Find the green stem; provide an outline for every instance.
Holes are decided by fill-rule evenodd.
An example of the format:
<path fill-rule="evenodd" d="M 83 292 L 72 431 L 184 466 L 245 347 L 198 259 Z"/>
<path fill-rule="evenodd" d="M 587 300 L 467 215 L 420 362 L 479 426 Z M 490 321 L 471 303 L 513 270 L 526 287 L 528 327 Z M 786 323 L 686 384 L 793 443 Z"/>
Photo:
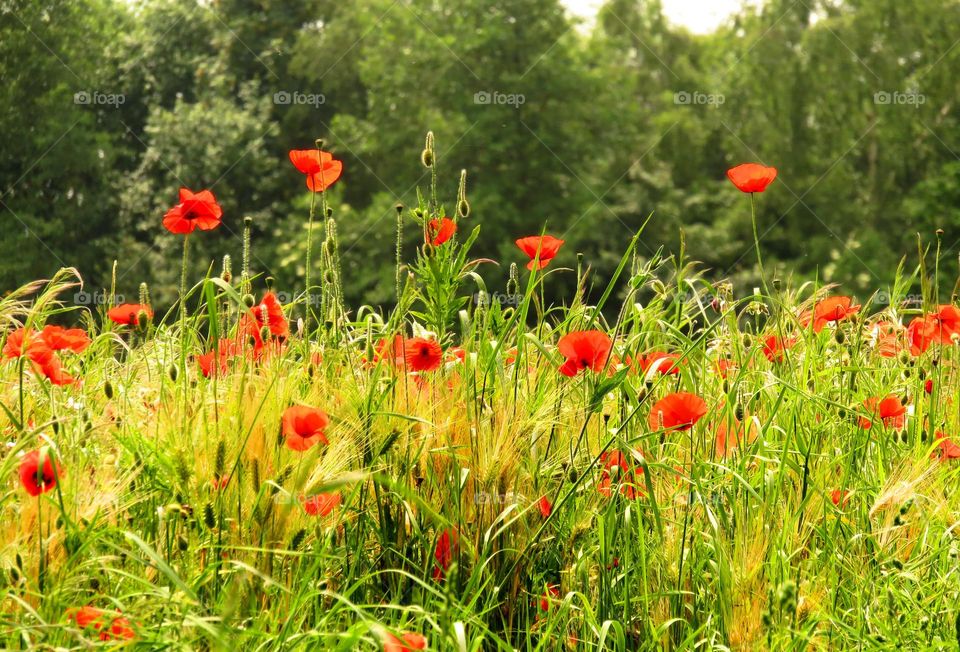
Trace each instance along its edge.
<path fill-rule="evenodd" d="M 312 240 L 313 224 L 315 216 L 316 193 L 311 192 L 311 200 L 308 224 L 307 243 L 307 248 L 305 262 L 305 303 L 306 301 L 304 324 L 304 333 L 309 333 L 309 329 L 311 312 L 311 296 L 310 273 L 312 261 Z"/>
<path fill-rule="evenodd" d="M 764 289 L 764 293 L 770 297 L 767 287 L 763 265 L 758 232 L 756 213 L 756 204 L 755 193 L 750 193 L 751 205 L 751 217 L 755 248 L 757 256 L 760 275 L 761 279 L 761 283 Z"/>

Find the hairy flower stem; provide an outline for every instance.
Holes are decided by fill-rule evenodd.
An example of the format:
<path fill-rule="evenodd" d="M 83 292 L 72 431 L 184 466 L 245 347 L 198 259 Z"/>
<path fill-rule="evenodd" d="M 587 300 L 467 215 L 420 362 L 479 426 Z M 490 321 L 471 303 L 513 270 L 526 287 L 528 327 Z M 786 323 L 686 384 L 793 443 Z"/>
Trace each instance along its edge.
<path fill-rule="evenodd" d="M 750 193 L 752 226 L 754 238 L 754 242 L 757 255 L 759 269 L 761 280 L 765 295 L 769 297 L 770 295 L 767 285 L 763 265 L 761 251 L 759 243 L 759 239 L 756 214 L 756 201 L 755 197 L 756 193 Z"/>
<path fill-rule="evenodd" d="M 182 337 L 185 343 L 186 307 L 186 294 L 188 259 L 188 250 L 189 234 L 184 234 L 181 272 L 180 293 L 181 330 Z"/>
<path fill-rule="evenodd" d="M 311 305 L 312 307 L 311 295 L 310 275 L 312 256 L 312 240 L 313 226 L 315 215 L 316 193 L 311 193 L 311 201 L 308 221 L 307 238 L 307 246 L 305 258 L 305 302 L 304 333 L 309 334 L 309 329 L 311 318 Z"/>

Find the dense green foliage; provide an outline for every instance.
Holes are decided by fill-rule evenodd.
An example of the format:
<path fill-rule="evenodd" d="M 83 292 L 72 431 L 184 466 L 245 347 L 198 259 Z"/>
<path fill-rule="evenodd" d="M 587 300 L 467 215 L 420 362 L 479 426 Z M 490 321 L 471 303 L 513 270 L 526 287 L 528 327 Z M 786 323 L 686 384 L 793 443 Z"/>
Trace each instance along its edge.
<path fill-rule="evenodd" d="M 169 306 L 177 283 L 164 262 L 179 245 L 155 227 L 181 185 L 210 188 L 224 198 L 225 226 L 194 259 L 200 271 L 218 251 L 239 252 L 242 216 L 253 216 L 259 268 L 291 287 L 302 277 L 306 193 L 285 158 L 288 148 L 310 147 L 318 136 L 344 161 L 350 176 L 336 190 L 349 299 L 386 303 L 394 297 L 392 272 L 380 262 L 392 257 L 394 203 L 413 204 L 419 136 L 430 128 L 438 135 L 439 168 L 453 181 L 459 168 L 468 168 L 473 219 L 486 227 L 477 253 L 501 261 L 517 234 L 537 233 L 544 226 L 571 242 L 560 259 L 572 267 L 575 252 L 584 252 L 602 279 L 611 273 L 623 244 L 651 213 L 655 215 L 639 248 L 646 257 L 661 243 L 678 252 L 683 228 L 687 254 L 747 287 L 755 282 L 749 215 L 722 176 L 726 166 L 754 159 L 780 167 L 780 180 L 764 204 L 759 223 L 772 270 L 864 290 L 878 287 L 905 252 L 916 252 L 915 232 L 930 241 L 936 228 L 944 229 L 944 259 L 953 264 L 960 227 L 960 134 L 954 104 L 958 89 L 960 6 L 952 0 L 810 0 L 768 0 L 759 11 L 746 10 L 712 35 L 694 36 L 663 21 L 658 1 L 610 0 L 591 26 L 575 25 L 555 0 L 464 0 L 455 4 L 416 0 L 377 0 L 289 2 L 154 0 L 138 3 L 103 0 L 9 0 L 0 7 L 0 203 L 7 227 L 0 235 L 0 288 L 51 275 L 62 263 L 78 267 L 92 288 L 108 286 L 112 258 L 118 258 L 118 292 L 130 295 L 141 280 L 151 281 L 159 302 Z M 476 103 L 475 93 L 523 96 L 512 104 Z M 490 281 L 506 278 L 506 268 L 480 270 Z M 74 103 L 78 92 L 90 93 L 90 104 Z M 291 103 L 274 101 L 285 91 Z"/>

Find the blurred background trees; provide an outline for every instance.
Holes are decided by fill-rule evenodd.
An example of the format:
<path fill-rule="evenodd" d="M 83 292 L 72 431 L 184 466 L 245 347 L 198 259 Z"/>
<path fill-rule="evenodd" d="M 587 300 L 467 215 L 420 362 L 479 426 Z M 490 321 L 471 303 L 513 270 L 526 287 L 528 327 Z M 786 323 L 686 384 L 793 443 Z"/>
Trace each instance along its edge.
<path fill-rule="evenodd" d="M 225 209 L 224 229 L 194 240 L 197 275 L 228 252 L 239 260 L 243 216 L 254 217 L 254 271 L 272 274 L 289 291 L 302 284 L 308 192 L 285 156 L 288 149 L 310 147 L 318 136 L 345 164 L 345 176 L 331 191 L 341 237 L 347 294 L 352 302 L 389 303 L 393 295 L 394 204 L 415 204 L 417 187 L 430 181 L 418 158 L 426 130 L 436 132 L 442 199 L 452 214 L 460 168 L 468 169 L 469 225 L 484 225 L 475 253 L 501 262 L 484 270 L 492 287 L 503 287 L 510 261 L 521 261 L 512 240 L 546 229 L 569 242 L 556 262 L 572 266 L 583 251 L 599 283 L 613 269 L 632 233 L 653 213 L 639 252 L 647 254 L 662 244 L 676 252 L 682 232 L 688 254 L 746 291 L 757 283 L 748 204 L 724 178 L 727 166 L 755 160 L 779 167 L 780 177 L 759 203 L 762 241 L 770 266 L 779 276 L 843 283 L 849 292 L 869 292 L 887 283 L 903 254 L 916 263 L 916 233 L 929 243 L 943 229 L 942 247 L 952 276 L 960 238 L 960 129 L 957 122 L 960 3 L 948 0 L 769 0 L 756 9 L 745 9 L 711 35 L 694 35 L 666 22 L 657 0 L 609 0 L 589 26 L 568 16 L 558 0 L 380 0 L 273 2 L 262 0 L 9 0 L 0 7 L 0 215 L 0 287 L 6 291 L 66 264 L 78 267 L 91 288 L 109 285 L 112 262 L 117 259 L 118 292 L 133 295 L 140 280 L 149 281 L 160 304 L 174 297 L 179 241 L 160 228 L 162 213 L 175 202 L 179 186 L 212 188 Z M 572 275 L 551 284 L 560 297 L 571 290 Z M 408 254 L 417 241 L 418 229 L 408 227 Z"/>

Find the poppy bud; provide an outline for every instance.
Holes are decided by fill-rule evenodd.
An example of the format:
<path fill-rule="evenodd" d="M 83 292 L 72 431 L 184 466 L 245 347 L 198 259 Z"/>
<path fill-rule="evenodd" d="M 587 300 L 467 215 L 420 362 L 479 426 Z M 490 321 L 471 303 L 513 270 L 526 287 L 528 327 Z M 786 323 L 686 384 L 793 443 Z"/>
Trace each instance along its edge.
<path fill-rule="evenodd" d="M 140 305 L 146 306 L 150 305 L 150 299 L 148 287 L 147 283 L 142 282 L 139 287 L 139 301 Z"/>
<path fill-rule="evenodd" d="M 311 362 L 308 366 L 307 371 L 308 377 L 313 378 L 315 374 L 316 370 L 316 369 L 315 365 Z"/>
<path fill-rule="evenodd" d="M 434 162 L 433 154 L 430 150 L 424 149 L 421 154 L 421 161 L 424 167 L 431 168 Z"/>
<path fill-rule="evenodd" d="M 144 310 L 140 310 L 137 314 L 136 318 L 136 322 L 137 326 L 145 327 L 149 321 L 150 317 L 148 313 Z"/>
<path fill-rule="evenodd" d="M 255 303 L 255 299 L 252 294 L 247 293 L 242 296 L 242 301 L 244 305 L 248 308 L 252 308 Z"/>
<path fill-rule="evenodd" d="M 318 138 L 316 139 L 315 140 L 315 145 L 317 149 L 322 149 L 325 142 L 323 138 Z"/>
<path fill-rule="evenodd" d="M 182 552 L 186 551 L 189 547 L 189 543 L 187 539 L 182 535 L 178 535 L 177 542 L 178 549 Z"/>
<path fill-rule="evenodd" d="M 742 339 L 744 348 L 750 348 L 753 343 L 753 337 L 748 333 L 744 333 Z"/>
<path fill-rule="evenodd" d="M 327 239 L 324 243 L 324 248 L 328 256 L 333 256 L 335 252 L 335 247 L 334 243 L 332 239 Z"/>
<path fill-rule="evenodd" d="M 253 220 L 254 219 L 250 216 L 244 216 L 243 221 L 244 227 L 248 228 L 252 226 Z"/>
<path fill-rule="evenodd" d="M 779 291 L 781 286 L 781 281 L 779 278 L 775 278 L 772 280 L 772 284 L 775 290 Z"/>
<path fill-rule="evenodd" d="M 394 207 L 395 210 L 398 214 L 399 215 L 403 213 L 404 208 L 403 204 L 398 202 Z"/>
<path fill-rule="evenodd" d="M 423 252 L 426 257 L 430 257 L 434 255 L 435 249 L 431 243 L 424 243 L 423 248 Z"/>
<path fill-rule="evenodd" d="M 109 380 L 106 380 L 104 384 L 104 393 L 107 399 L 110 400 L 114 397 L 114 392 L 113 387 Z"/>
<path fill-rule="evenodd" d="M 274 286 L 275 280 L 275 278 L 271 276 L 267 276 L 265 279 L 265 284 L 268 291 L 272 291 Z"/>
<path fill-rule="evenodd" d="M 260 330 L 260 337 L 261 341 L 265 342 L 269 340 L 271 334 L 268 326 L 264 325 Z"/>
<path fill-rule="evenodd" d="M 469 216 L 471 208 L 467 200 L 464 198 L 459 201 L 457 205 L 457 211 L 458 215 L 462 218 L 466 218 Z"/>
<path fill-rule="evenodd" d="M 176 364 L 171 364 L 168 369 L 168 374 L 170 378 L 173 382 L 176 382 L 179 374 L 179 369 Z"/>
<path fill-rule="evenodd" d="M 332 218 L 333 214 L 333 208 L 328 206 L 325 212 L 325 217 L 329 219 L 330 218 Z"/>
<path fill-rule="evenodd" d="M 837 343 L 842 345 L 845 340 L 845 335 L 843 331 L 839 329 L 836 329 L 834 337 Z"/>
<path fill-rule="evenodd" d="M 302 335 L 304 331 L 305 327 L 305 323 L 303 318 L 302 317 L 297 319 L 297 334 Z"/>
<path fill-rule="evenodd" d="M 938 228 L 935 233 L 939 237 L 943 235 L 944 234 L 944 230 L 942 228 Z"/>
<path fill-rule="evenodd" d="M 231 258 L 229 254 L 223 256 L 221 278 L 225 283 L 230 283 L 232 279 L 232 269 Z"/>
<path fill-rule="evenodd" d="M 414 210 L 414 216 L 419 219 L 422 220 L 424 217 L 424 213 L 419 207 L 415 209 Z"/>
<path fill-rule="evenodd" d="M 711 307 L 715 312 L 720 312 L 722 308 L 722 304 L 719 298 L 714 297 L 711 302 Z"/>

